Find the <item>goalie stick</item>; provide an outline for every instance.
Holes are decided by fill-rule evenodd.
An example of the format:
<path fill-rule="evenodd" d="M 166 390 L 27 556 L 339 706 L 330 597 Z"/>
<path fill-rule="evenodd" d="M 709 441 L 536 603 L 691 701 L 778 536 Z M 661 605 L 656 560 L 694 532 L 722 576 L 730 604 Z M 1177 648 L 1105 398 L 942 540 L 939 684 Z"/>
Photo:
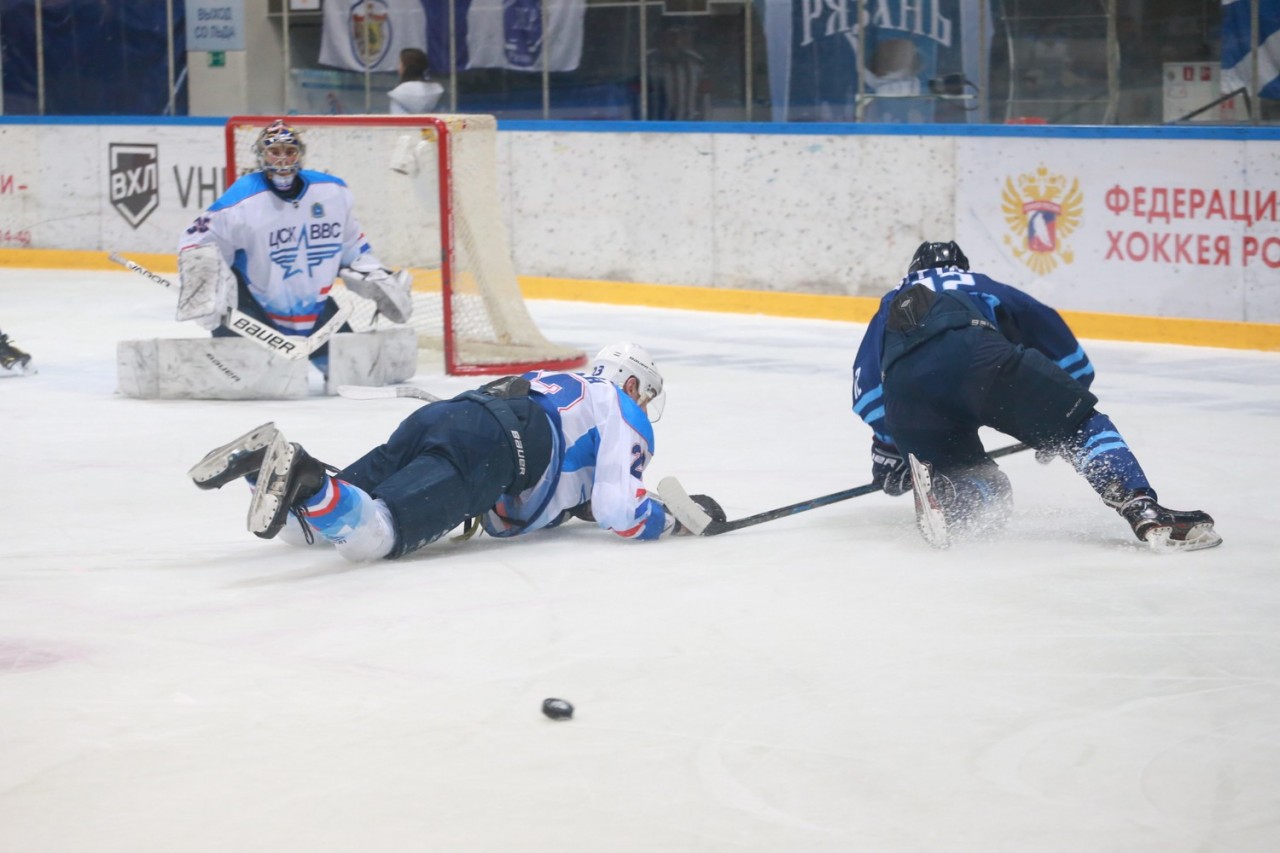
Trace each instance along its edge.
<path fill-rule="evenodd" d="M 291 360 L 307 359 L 317 350 L 327 344 L 332 336 L 348 319 L 352 311 L 351 306 L 339 303 L 337 313 L 321 327 L 304 338 L 284 334 L 236 309 L 230 309 L 222 318 L 222 324 L 231 331 L 254 342 L 260 346 L 275 354 Z M 110 260 L 154 282 L 172 290 L 173 282 L 133 261 L 113 252 L 108 255 Z"/>
<path fill-rule="evenodd" d="M 338 394 L 345 398 L 363 400 L 397 398 L 410 398 L 433 402 L 443 399 L 419 387 L 410 385 L 369 386 L 344 384 L 338 386 Z"/>
<path fill-rule="evenodd" d="M 822 496 L 739 519 L 726 521 L 714 520 L 690 498 L 685 489 L 675 477 L 668 477 L 659 482 L 658 491 L 664 504 L 670 509 L 680 523 L 696 535 L 713 536 L 789 516 L 853 498 L 880 491 L 882 487 L 873 483 Z M 1028 445 L 1016 444 L 988 452 L 989 457 L 998 458 L 1028 449 Z"/>

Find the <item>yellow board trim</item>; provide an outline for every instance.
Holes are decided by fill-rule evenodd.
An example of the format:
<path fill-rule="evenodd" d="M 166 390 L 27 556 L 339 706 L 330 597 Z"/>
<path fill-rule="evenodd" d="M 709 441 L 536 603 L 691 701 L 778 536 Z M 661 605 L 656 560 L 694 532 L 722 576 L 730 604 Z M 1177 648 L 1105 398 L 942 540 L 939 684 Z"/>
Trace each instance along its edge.
<path fill-rule="evenodd" d="M 624 305 L 865 323 L 874 315 L 880 300 L 871 297 L 813 294 L 524 276 L 519 279 L 526 298 Z M 1080 338 L 1268 351 L 1280 351 L 1280 324 L 1273 324 L 1064 311 L 1061 315 Z M 0 267 L 43 268 L 82 270 L 115 270 L 121 267 L 109 261 L 107 252 L 36 249 L 0 249 Z M 175 254 L 122 253 L 138 263 L 160 273 L 177 272 Z"/>
<path fill-rule="evenodd" d="M 787 317 L 867 323 L 875 313 L 880 303 L 879 298 L 664 285 L 655 285 L 532 277 L 521 277 L 522 292 L 529 298 L 562 300 Z M 1082 338 L 1270 351 L 1280 351 L 1280 324 L 1269 324 L 1064 311 L 1060 313 L 1076 335 Z"/>

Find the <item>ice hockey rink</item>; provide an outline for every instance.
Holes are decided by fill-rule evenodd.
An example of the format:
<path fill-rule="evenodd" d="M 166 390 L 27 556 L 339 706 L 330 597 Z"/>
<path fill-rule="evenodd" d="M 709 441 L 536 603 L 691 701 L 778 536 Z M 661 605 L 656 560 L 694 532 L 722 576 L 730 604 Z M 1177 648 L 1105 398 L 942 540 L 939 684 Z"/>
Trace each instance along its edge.
<path fill-rule="evenodd" d="M 341 466 L 383 439 L 416 403 L 409 400 L 141 401 L 116 394 L 115 351 L 119 339 L 200 336 L 172 319 L 172 297 L 128 272 L 0 271 L 0 327 L 34 357 L 38 375 L 0 380 L 3 518 L 0 539 L 0 851 L 271 851 L 898 851 L 1235 853 L 1280 851 L 1280 577 L 1275 510 L 1280 471 L 1280 354 L 1085 340 L 1099 375 L 1094 387 L 1169 506 L 1209 510 L 1226 542 L 1218 549 L 1166 557 L 1149 553 L 1063 462 L 1043 467 L 1027 452 L 1002 460 L 1014 486 L 1018 512 L 1004 540 L 934 552 L 916 534 L 910 499 L 871 495 L 716 537 L 632 543 L 580 522 L 518 541 L 441 541 L 399 561 L 350 565 L 328 549 L 296 549 L 246 533 L 247 487 L 199 492 L 184 474 L 209 449 L 268 419 L 322 460 Z M 713 494 L 732 519 L 867 483 L 869 431 L 850 413 L 849 368 L 863 329 L 856 324 L 537 301 L 529 307 L 548 338 L 590 350 L 626 338 L 648 346 L 665 374 L 668 399 L 648 482 L 676 474 L 690 491 Z M 415 381 L 442 395 L 480 384 L 426 368 Z M 572 701 L 575 718 L 554 723 L 539 712 L 546 696 Z"/>

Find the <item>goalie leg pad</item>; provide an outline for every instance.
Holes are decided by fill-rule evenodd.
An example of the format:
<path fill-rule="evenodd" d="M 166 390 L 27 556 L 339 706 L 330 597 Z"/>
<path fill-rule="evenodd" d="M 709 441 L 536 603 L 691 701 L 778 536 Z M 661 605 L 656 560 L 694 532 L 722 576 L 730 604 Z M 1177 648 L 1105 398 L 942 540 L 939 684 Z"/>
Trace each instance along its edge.
<path fill-rule="evenodd" d="M 147 399 L 296 399 L 308 396 L 310 364 L 305 360 L 281 359 L 247 339 L 236 337 L 191 339 L 160 339 L 121 341 L 117 348 L 117 366 L 119 389 L 125 396 Z"/>
<path fill-rule="evenodd" d="M 330 339 L 326 392 L 333 396 L 341 385 L 387 385 L 411 379 L 417 373 L 417 335 L 411 327 L 398 327 L 363 333 L 337 333 Z"/>

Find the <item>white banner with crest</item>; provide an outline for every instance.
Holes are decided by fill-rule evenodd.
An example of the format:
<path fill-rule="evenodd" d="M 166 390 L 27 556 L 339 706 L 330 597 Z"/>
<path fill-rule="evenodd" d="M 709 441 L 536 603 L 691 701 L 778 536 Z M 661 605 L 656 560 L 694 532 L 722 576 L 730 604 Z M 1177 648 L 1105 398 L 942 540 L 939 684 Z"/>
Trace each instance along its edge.
<path fill-rule="evenodd" d="M 325 65 L 354 71 L 397 72 L 400 50 L 411 47 L 426 49 L 426 16 L 421 0 L 328 0 L 324 6 L 322 42 L 319 62 Z"/>

